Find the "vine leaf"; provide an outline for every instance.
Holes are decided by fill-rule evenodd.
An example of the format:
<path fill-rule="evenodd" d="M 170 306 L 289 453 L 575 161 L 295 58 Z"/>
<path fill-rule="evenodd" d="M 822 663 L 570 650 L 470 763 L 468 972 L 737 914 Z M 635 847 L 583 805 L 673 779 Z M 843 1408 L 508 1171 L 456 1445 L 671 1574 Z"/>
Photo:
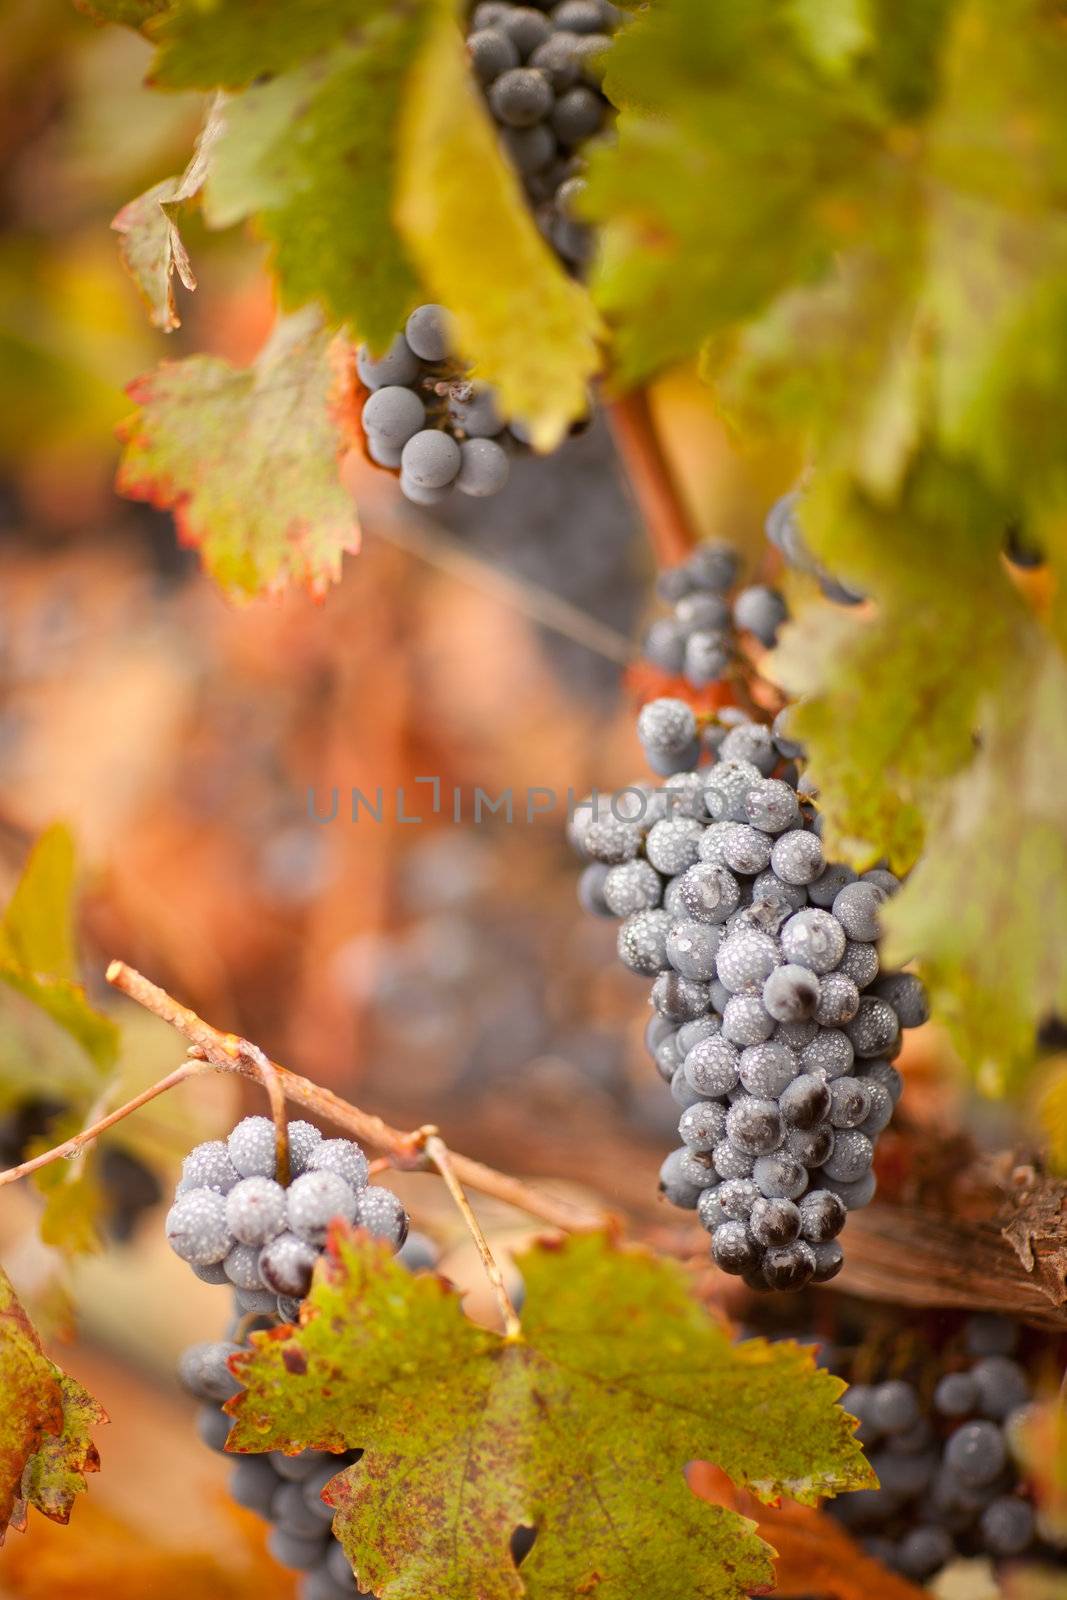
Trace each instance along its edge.
<path fill-rule="evenodd" d="M 227 99 L 222 115 L 224 128 L 204 195 L 204 216 L 211 227 L 224 227 L 252 216 L 270 244 L 283 304 L 288 308 L 318 301 L 336 323 L 347 323 L 374 348 L 386 348 L 420 295 L 413 267 L 392 215 L 398 128 L 403 97 L 425 30 L 426 0 L 412 7 L 360 5 L 360 27 L 311 59 L 295 64 Z"/>
<path fill-rule="evenodd" d="M 68 828 L 58 824 L 39 836 L 0 923 L 0 980 L 24 996 L 68 1033 L 102 1073 L 114 1065 L 118 1054 L 119 1032 L 115 1022 L 91 1005 L 77 977 L 73 932 L 75 854 L 73 840 Z"/>
<path fill-rule="evenodd" d="M 834 1404 L 845 1385 L 817 1367 L 802 1347 L 752 1340 L 736 1346 L 690 1295 L 681 1268 L 593 1234 L 536 1246 L 518 1262 L 526 1288 L 523 1335 L 511 1342 L 466 1320 L 451 1285 L 431 1275 L 412 1278 L 376 1242 L 338 1230 L 303 1311 L 301 1326 L 256 1335 L 254 1351 L 233 1357 L 244 1392 L 228 1405 L 236 1419 L 230 1442 L 235 1449 L 362 1448 L 362 1459 L 331 1482 L 325 1496 L 338 1509 L 334 1525 L 362 1585 L 387 1599 L 508 1600 L 526 1593 L 537 1600 L 594 1592 L 604 1600 L 622 1600 L 641 1592 L 734 1600 L 773 1583 L 772 1553 L 744 1516 L 699 1501 L 685 1482 L 686 1463 L 706 1457 L 765 1502 L 787 1493 L 802 1501 L 875 1481 L 852 1435 L 853 1421 Z M 520 1524 L 537 1530 L 532 1551 L 517 1572 L 510 1554 L 510 1537 Z"/>
<path fill-rule="evenodd" d="M 163 365 L 130 387 L 139 409 L 124 426 L 125 450 L 117 482 L 122 493 L 174 510 L 183 541 L 200 548 L 204 563 L 219 584 L 233 596 L 251 596 L 296 582 L 319 595 L 339 577 L 342 555 L 358 548 L 358 527 L 352 500 L 339 481 L 338 458 L 347 444 L 348 408 L 352 402 L 350 353 L 346 342 L 323 329 L 317 312 L 310 308 L 280 322 L 250 369 L 238 369 L 220 358 L 201 356 Z"/>
<path fill-rule="evenodd" d="M 599 367 L 599 319 L 585 290 L 566 275 L 536 227 L 513 170 L 500 153 L 497 138 L 472 80 L 462 42 L 449 8 L 440 7 L 441 17 L 413 73 L 403 120 L 397 207 L 399 225 L 432 298 L 448 307 L 456 319 L 460 348 L 474 361 L 477 372 L 498 391 L 503 412 L 526 422 L 535 447 L 548 451 L 558 443 L 569 424 L 585 415 L 589 407 L 588 386 Z"/>
<path fill-rule="evenodd" d="M 181 323 L 175 300 L 173 280 L 175 273 L 188 291 L 196 291 L 197 281 L 175 220 L 176 208 L 199 193 L 210 169 L 212 151 L 223 125 L 217 104 L 204 123 L 193 157 L 183 174 L 160 182 L 122 208 L 112 221 L 111 228 L 120 235 L 120 256 L 147 303 L 152 324 L 164 331 L 174 331 Z"/>
<path fill-rule="evenodd" d="M 0 1267 L 0 1391 L 5 1399 L 0 1415 L 0 1544 L 8 1528 L 24 1529 L 28 1505 L 33 1505 L 53 1521 L 67 1522 L 76 1496 L 85 1490 L 84 1476 L 99 1469 L 99 1457 L 90 1437 L 92 1428 L 107 1421 L 105 1413 L 87 1392 L 46 1357 L 38 1337 L 8 1279 Z"/>

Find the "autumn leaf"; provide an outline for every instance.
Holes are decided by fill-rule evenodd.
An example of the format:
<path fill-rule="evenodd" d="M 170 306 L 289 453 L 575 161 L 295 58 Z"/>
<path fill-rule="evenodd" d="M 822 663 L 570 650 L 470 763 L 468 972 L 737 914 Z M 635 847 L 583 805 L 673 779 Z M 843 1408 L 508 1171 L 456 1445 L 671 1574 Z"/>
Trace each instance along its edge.
<path fill-rule="evenodd" d="M 85 1491 L 84 1475 L 98 1470 L 99 1461 L 90 1430 L 108 1419 L 93 1397 L 45 1356 L 37 1335 L 4 1272 L 0 1268 L 0 1391 L 4 1402 L 0 1417 L 0 1544 L 9 1526 L 24 1529 L 29 1504 L 56 1522 L 68 1521 L 75 1496 Z"/>
<path fill-rule="evenodd" d="M 339 578 L 342 555 L 358 548 L 358 529 L 352 500 L 339 481 L 338 458 L 346 445 L 345 408 L 350 399 L 349 347 L 322 327 L 317 312 L 309 310 L 279 322 L 251 369 L 239 369 L 217 357 L 199 356 L 163 365 L 130 387 L 139 409 L 124 426 L 125 450 L 117 483 L 122 493 L 174 510 L 184 541 L 200 548 L 205 566 L 228 594 L 247 597 L 299 582 L 318 595 Z"/>
<path fill-rule="evenodd" d="M 256 1336 L 254 1351 L 233 1358 L 245 1391 L 232 1402 L 234 1449 L 362 1448 L 365 1455 L 328 1486 L 336 1528 L 362 1585 L 391 1600 L 419 1596 L 421 1600 L 504 1600 L 527 1592 L 535 1600 L 591 1592 L 610 1600 L 645 1592 L 733 1600 L 772 1583 L 771 1551 L 736 1512 L 700 1503 L 685 1483 L 686 1463 L 707 1457 L 765 1502 L 786 1494 L 812 1504 L 822 1495 L 874 1482 L 845 1414 L 834 1403 L 845 1388 L 799 1346 L 754 1340 L 735 1345 L 691 1295 L 677 1266 L 593 1234 L 535 1247 L 517 1263 L 526 1287 L 523 1334 L 511 1342 L 467 1321 L 452 1287 L 433 1276 L 411 1278 L 378 1244 L 339 1232 L 304 1308 L 302 1325 Z M 538 1533 L 519 1575 L 510 1556 L 510 1538 L 520 1524 Z"/>
<path fill-rule="evenodd" d="M 123 207 L 113 220 L 111 226 L 120 236 L 120 256 L 149 307 L 151 324 L 169 332 L 181 325 L 174 294 L 173 280 L 175 273 L 188 291 L 196 290 L 196 278 L 176 224 L 175 213 L 181 204 L 199 193 L 210 169 L 212 150 L 223 125 L 217 104 L 204 123 L 193 158 L 181 176 L 165 179 Z"/>
<path fill-rule="evenodd" d="M 118 1054 L 119 1032 L 114 1022 L 90 1004 L 77 976 L 73 934 L 73 908 L 75 857 L 72 835 L 59 824 L 45 831 L 35 844 L 11 900 L 0 921 L 0 980 L 27 998 L 69 1034 L 100 1071 L 113 1066 Z"/>
<path fill-rule="evenodd" d="M 791 1503 L 764 1507 L 743 1492 L 738 1492 L 722 1472 L 698 1462 L 689 1470 L 689 1484 L 695 1493 L 712 1503 L 726 1506 L 751 1517 L 775 1552 L 775 1596 L 785 1600 L 805 1600 L 816 1594 L 823 1600 L 921 1600 L 925 1593 L 862 1550 L 839 1523 L 824 1511 Z"/>

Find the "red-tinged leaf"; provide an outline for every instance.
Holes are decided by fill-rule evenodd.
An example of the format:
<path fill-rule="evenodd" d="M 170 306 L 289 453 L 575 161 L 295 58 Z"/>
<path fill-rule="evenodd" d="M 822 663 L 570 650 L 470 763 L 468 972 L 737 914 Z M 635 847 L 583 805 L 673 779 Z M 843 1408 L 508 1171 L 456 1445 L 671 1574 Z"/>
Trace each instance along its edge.
<path fill-rule="evenodd" d="M 815 1367 L 811 1352 L 789 1343 L 734 1343 L 693 1297 L 678 1266 L 591 1234 L 535 1247 L 517 1262 L 526 1290 L 522 1336 L 509 1341 L 468 1321 L 451 1286 L 431 1275 L 411 1276 L 376 1242 L 339 1233 L 319 1270 L 299 1326 L 253 1336 L 254 1350 L 234 1357 L 233 1368 L 247 1389 L 228 1406 L 236 1419 L 230 1438 L 235 1449 L 362 1448 L 364 1456 L 330 1483 L 324 1497 L 338 1509 L 334 1525 L 363 1587 L 389 1600 L 553 1600 L 595 1592 L 599 1600 L 631 1600 L 634 1595 L 684 1594 L 694 1600 L 735 1600 L 772 1587 L 770 1552 L 746 1517 L 701 1503 L 686 1484 L 686 1463 L 707 1456 L 766 1503 L 787 1492 L 803 1500 L 874 1482 L 845 1413 L 835 1404 L 845 1385 Z M 533 1526 L 538 1536 L 519 1573 L 510 1555 L 510 1539 L 519 1525 Z"/>
<path fill-rule="evenodd" d="M 230 596 L 253 596 L 299 583 L 318 596 L 339 578 L 342 555 L 358 549 L 358 525 L 352 500 L 339 480 L 338 459 L 349 441 L 350 351 L 344 340 L 325 330 L 315 309 L 282 320 L 252 367 L 241 370 L 216 357 L 200 356 L 164 365 L 135 383 L 130 392 L 140 408 L 122 428 L 126 446 L 118 478 L 120 492 L 174 511 L 183 542 L 199 548 L 206 568 Z"/>
<path fill-rule="evenodd" d="M 9 1526 L 24 1528 L 28 1504 L 35 1506 L 53 1521 L 67 1522 L 75 1496 L 85 1490 L 84 1475 L 98 1469 L 98 1455 L 89 1435 L 92 1427 L 108 1420 L 102 1410 L 82 1386 L 66 1375 L 44 1354 L 39 1339 L 4 1272 L 0 1269 L 0 1486 L 0 1544 Z"/>

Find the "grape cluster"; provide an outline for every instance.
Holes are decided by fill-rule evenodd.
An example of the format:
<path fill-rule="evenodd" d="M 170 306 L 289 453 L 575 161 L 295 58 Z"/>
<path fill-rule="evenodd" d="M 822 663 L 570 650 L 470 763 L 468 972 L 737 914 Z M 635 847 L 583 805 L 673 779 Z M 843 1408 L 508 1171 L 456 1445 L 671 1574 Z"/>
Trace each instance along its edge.
<path fill-rule="evenodd" d="M 142 1217 L 163 1199 L 163 1190 L 154 1172 L 137 1156 L 122 1146 L 114 1143 L 104 1143 L 99 1148 L 97 1169 L 103 1200 L 104 1222 L 108 1235 L 117 1243 L 126 1243 L 132 1238 Z M 34 1141 L 47 1133 L 55 1121 L 71 1109 L 61 1102 L 34 1096 L 0 1115 L 0 1170 L 19 1165 L 25 1160 Z"/>
<path fill-rule="evenodd" d="M 613 109 L 598 87 L 605 53 L 621 14 L 608 0 L 560 0 L 560 4 L 539 6 L 515 4 L 508 0 L 483 0 L 472 8 L 467 41 L 469 56 L 508 155 L 518 171 L 542 234 L 572 271 L 580 271 L 590 259 L 592 232 L 574 213 L 583 186 L 581 148 L 609 125 Z"/>
<path fill-rule="evenodd" d="M 852 605 L 861 603 L 864 597 L 843 585 L 827 571 L 812 553 L 805 542 L 796 512 L 801 498 L 799 491 L 790 491 L 772 506 L 765 523 L 765 532 L 770 543 L 778 549 L 789 566 L 814 578 L 827 598 L 839 604 Z"/>
<path fill-rule="evenodd" d="M 653 621 L 646 634 L 643 647 L 646 658 L 654 665 L 673 675 L 681 675 L 697 691 L 725 677 L 740 653 L 739 633 L 751 633 L 765 647 L 772 647 L 788 612 L 780 592 L 764 585 L 751 585 L 731 596 L 740 563 L 737 554 L 728 544 L 704 544 L 683 564 L 662 572 L 657 585 L 658 592 L 672 607 L 671 614 Z"/>
<path fill-rule="evenodd" d="M 280 1565 L 301 1574 L 297 1600 L 351 1600 L 362 1595 L 342 1547 L 330 1531 L 334 1511 L 320 1498 L 328 1481 L 361 1456 L 359 1449 L 339 1454 L 305 1450 L 293 1457 L 277 1452 L 235 1456 L 230 1477 L 230 1492 L 236 1502 L 269 1523 L 268 1551 Z M 224 1453 L 231 1422 L 221 1406 L 241 1390 L 229 1367 L 230 1358 L 241 1350 L 240 1333 L 246 1346 L 251 1330 L 246 1316 L 231 1328 L 232 1339 L 195 1345 L 184 1351 L 179 1363 L 179 1376 L 185 1389 L 201 1402 L 197 1426 L 202 1441 L 213 1450 Z M 412 1271 L 435 1267 L 437 1254 L 430 1239 L 411 1233 L 397 1258 Z M 259 1328 L 277 1325 L 276 1315 L 254 1319 Z"/>
<path fill-rule="evenodd" d="M 1018 1452 L 1019 1430 L 1032 1395 L 1026 1371 L 1015 1358 L 1020 1331 L 1010 1321 L 990 1316 L 975 1316 L 964 1325 L 964 1351 L 941 1375 L 934 1388 L 895 1377 L 875 1384 L 852 1384 L 841 1403 L 860 1420 L 859 1438 L 867 1450 L 881 1487 L 841 1497 L 830 1505 L 831 1512 L 856 1533 L 870 1553 L 911 1580 L 926 1582 L 957 1556 L 1017 1557 L 1030 1549 L 1039 1537 L 1034 1508 L 1025 1493 Z"/>
<path fill-rule="evenodd" d="M 398 1198 L 387 1188 L 369 1185 L 367 1159 L 358 1145 L 345 1139 L 324 1139 L 319 1129 L 302 1120 L 288 1123 L 290 1182 L 286 1187 L 277 1181 L 275 1124 L 267 1117 L 249 1117 L 240 1122 L 225 1140 L 204 1142 L 187 1155 L 165 1227 L 170 1246 L 204 1282 L 232 1286 L 240 1313 L 277 1314 L 288 1322 L 298 1314 L 300 1300 L 306 1295 L 316 1260 L 324 1249 L 329 1225 L 336 1217 L 364 1229 L 399 1250 L 408 1234 L 408 1217 Z"/>
<path fill-rule="evenodd" d="M 445 499 L 452 488 L 475 498 L 497 494 L 508 481 L 511 453 L 526 448 L 526 439 L 516 423 L 507 429 L 490 386 L 473 379 L 455 353 L 448 313 L 438 304 L 416 307 L 384 356 L 375 358 L 364 346 L 357 352 L 357 370 L 362 383 L 372 391 L 363 406 L 361 418 L 369 455 L 379 466 L 399 471 L 401 491 L 416 505 L 434 505 Z"/>
<path fill-rule="evenodd" d="M 639 783 L 613 796 L 594 796 L 574 810 L 571 841 L 587 862 L 578 897 L 590 910 L 620 919 L 618 955 L 630 970 L 652 980 L 653 1015 L 645 1035 L 650 1052 L 680 1109 L 680 1145 L 663 1163 L 660 1188 L 674 1204 L 695 1210 L 710 1233 L 715 1263 L 757 1289 L 793 1289 L 834 1278 L 843 1261 L 838 1236 L 850 1210 L 867 1205 L 875 1192 L 872 1155 L 903 1088 L 894 1060 L 902 1028 L 920 1025 L 928 1014 L 919 979 L 905 972 L 879 973 L 879 908 L 899 883 L 884 867 L 858 874 L 825 858 L 813 790 L 797 766 L 803 751 L 787 734 L 784 714 L 769 728 L 728 712 L 702 733 L 693 709 L 678 699 L 659 699 L 642 708 L 637 732 L 663 787 Z M 702 749 L 713 757 L 711 766 L 697 768 Z"/>

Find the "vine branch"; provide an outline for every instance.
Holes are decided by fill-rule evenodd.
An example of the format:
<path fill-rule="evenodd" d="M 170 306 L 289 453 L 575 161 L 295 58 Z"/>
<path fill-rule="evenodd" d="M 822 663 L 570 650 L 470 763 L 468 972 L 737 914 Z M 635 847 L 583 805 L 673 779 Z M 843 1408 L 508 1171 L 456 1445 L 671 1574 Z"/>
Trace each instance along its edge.
<path fill-rule="evenodd" d="M 645 524 L 658 567 L 670 567 L 683 562 L 699 542 L 699 537 L 675 475 L 662 446 L 646 388 L 637 388 L 614 401 L 606 408 L 617 449 L 622 459 Z"/>
<path fill-rule="evenodd" d="M 506 1288 L 500 1269 L 454 1170 L 454 1157 L 435 1128 L 429 1127 L 419 1131 L 423 1137 L 423 1147 L 443 1180 L 475 1243 L 502 1315 L 505 1336 L 509 1341 L 517 1339 L 521 1333 L 521 1323 Z"/>
<path fill-rule="evenodd" d="M 234 1072 L 277 1089 L 281 1097 L 333 1123 L 352 1136 L 392 1155 L 395 1165 L 412 1170 L 436 1168 L 447 1183 L 444 1170 L 428 1148 L 428 1136 L 421 1130 L 406 1133 L 269 1059 L 254 1045 L 234 1034 L 219 1031 L 127 964 L 114 960 L 107 970 L 108 983 L 180 1032 L 192 1047 L 189 1059 L 167 1077 L 60 1146 L 0 1175 L 0 1186 L 9 1183 L 50 1162 L 75 1153 L 104 1130 L 185 1079 L 206 1070 Z M 501 1201 L 566 1232 L 606 1226 L 609 1215 L 548 1195 L 517 1178 L 499 1172 L 471 1158 L 450 1151 L 442 1143 L 443 1159 L 456 1182 Z"/>

